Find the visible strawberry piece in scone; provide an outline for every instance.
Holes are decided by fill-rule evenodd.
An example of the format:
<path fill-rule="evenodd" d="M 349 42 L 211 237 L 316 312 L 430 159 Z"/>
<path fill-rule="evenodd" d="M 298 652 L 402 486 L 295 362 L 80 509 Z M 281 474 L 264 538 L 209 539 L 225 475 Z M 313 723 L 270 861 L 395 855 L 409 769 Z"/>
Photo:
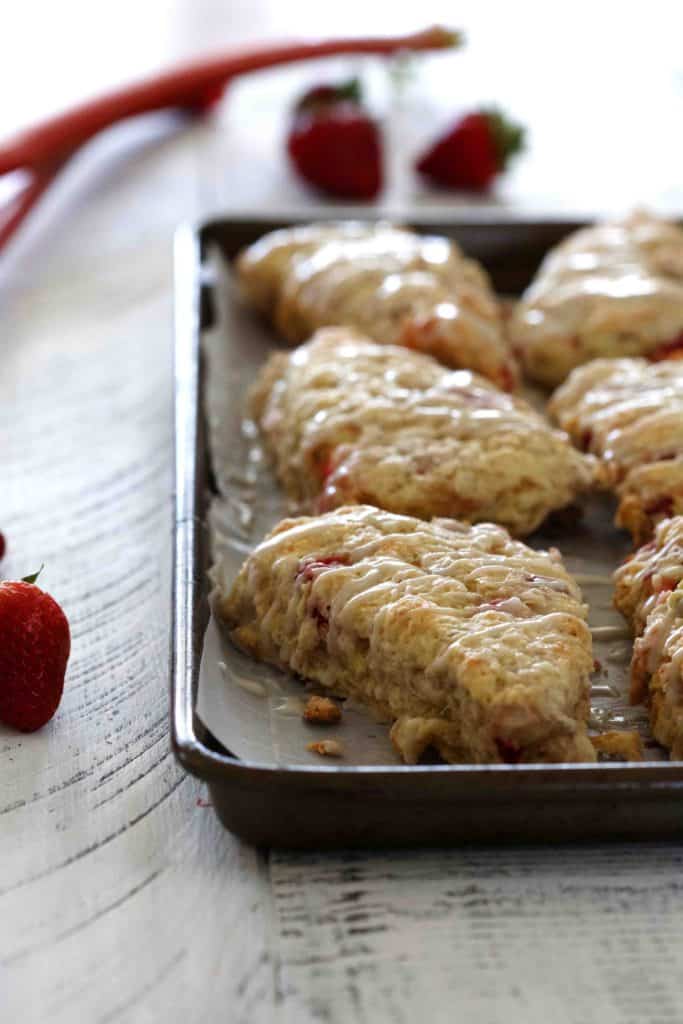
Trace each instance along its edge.
<path fill-rule="evenodd" d="M 683 330 L 676 337 L 668 342 L 662 343 L 649 354 L 648 358 L 653 362 L 657 362 L 668 359 L 683 359 Z"/>
<path fill-rule="evenodd" d="M 309 582 L 315 578 L 321 570 L 335 566 L 348 565 L 348 555 L 340 554 L 306 560 L 300 567 L 297 574 L 297 581 Z"/>

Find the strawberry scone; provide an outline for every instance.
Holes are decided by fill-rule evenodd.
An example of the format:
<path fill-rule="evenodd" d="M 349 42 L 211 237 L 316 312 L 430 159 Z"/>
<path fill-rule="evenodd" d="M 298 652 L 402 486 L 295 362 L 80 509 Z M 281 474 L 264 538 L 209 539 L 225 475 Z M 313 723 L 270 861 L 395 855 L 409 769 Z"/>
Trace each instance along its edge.
<path fill-rule="evenodd" d="M 492 763 L 595 761 L 596 754 L 586 732 L 592 659 L 591 637 L 579 588 L 566 571 L 557 551 L 533 551 L 493 524 L 470 526 L 447 519 L 430 523 L 365 506 L 351 506 L 316 517 L 284 519 L 248 557 L 232 586 L 220 565 L 213 571 L 217 589 L 216 611 L 237 645 L 255 657 L 314 681 L 338 696 L 353 698 L 392 723 L 391 739 L 404 761 L 415 764 L 430 746 L 447 762 Z"/>
<path fill-rule="evenodd" d="M 276 353 L 263 368 L 252 393 L 251 410 L 274 462 L 278 478 L 291 498 L 306 510 L 325 511 L 346 504 L 371 504 L 391 511 L 427 519 L 437 516 L 498 522 L 517 535 L 529 534 L 555 509 L 563 508 L 593 483 L 597 461 L 576 451 L 566 434 L 553 428 L 524 401 L 504 393 L 483 378 L 468 371 L 448 371 L 428 356 L 392 346 L 378 345 L 345 328 L 326 328 L 292 354 Z"/>
<path fill-rule="evenodd" d="M 683 355 L 683 231 L 677 225 L 639 211 L 620 221 L 595 225 L 573 233 L 547 255 L 535 278 L 517 306 L 509 324 L 509 336 L 527 375 L 544 386 L 555 386 L 563 381 L 572 369 L 596 357 L 644 356 L 653 360 Z"/>
<path fill-rule="evenodd" d="M 240 254 L 235 268 L 243 293 L 256 307 L 270 317 L 283 337 L 294 345 L 308 339 L 316 329 L 328 325 L 349 325 L 379 343 L 404 345 L 431 354 L 447 366 L 469 368 L 479 372 L 507 390 L 514 389 L 518 381 L 517 365 L 504 334 L 500 306 L 479 263 L 465 258 L 456 243 L 442 236 L 424 236 L 386 224 L 351 222 L 347 224 L 320 224 L 280 230 L 266 236 Z"/>
<path fill-rule="evenodd" d="M 675 360 L 652 363 L 642 359 L 595 360 L 573 371 L 552 397 L 547 408 L 563 429 L 571 435 L 577 445 L 601 458 L 604 484 L 615 489 L 620 500 L 616 522 L 631 532 L 637 544 L 646 540 L 659 520 L 683 512 L 683 362 Z"/>
<path fill-rule="evenodd" d="M 661 522 L 657 528 L 653 541 L 639 549 L 615 574 L 615 604 L 631 624 L 636 637 L 631 667 L 631 698 L 634 703 L 647 700 L 652 731 L 655 739 L 670 750 L 673 759 L 683 759 L 683 516 Z"/>

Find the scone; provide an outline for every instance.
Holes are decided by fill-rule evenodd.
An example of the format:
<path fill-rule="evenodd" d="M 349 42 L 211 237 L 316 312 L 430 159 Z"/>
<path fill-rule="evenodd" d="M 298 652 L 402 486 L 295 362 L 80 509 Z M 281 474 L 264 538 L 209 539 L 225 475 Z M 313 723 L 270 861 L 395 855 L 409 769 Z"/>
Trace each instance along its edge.
<path fill-rule="evenodd" d="M 652 542 L 639 549 L 615 574 L 615 604 L 630 622 L 636 636 L 631 667 L 631 698 L 634 703 L 647 699 L 653 736 L 663 745 L 669 748 L 674 759 L 683 759 L 683 517 L 676 517 L 659 524 Z"/>
<path fill-rule="evenodd" d="M 550 252 L 518 305 L 509 324 L 510 339 L 527 375 L 545 386 L 556 386 L 577 366 L 597 357 L 647 356 L 650 360 L 683 353 L 683 230 L 669 222 L 644 213 L 636 213 L 619 222 L 600 224 L 574 232 Z"/>
<path fill-rule="evenodd" d="M 675 360 L 653 364 L 641 359 L 594 360 L 573 371 L 565 383 L 555 392 L 548 406 L 549 411 L 580 447 L 601 457 L 604 484 L 615 489 L 620 500 L 616 523 L 631 531 L 637 544 L 648 538 L 657 522 L 672 515 L 683 513 L 683 362 Z"/>
<path fill-rule="evenodd" d="M 662 593 L 669 594 L 683 579 L 683 516 L 666 520 L 659 524 L 651 541 L 642 546 L 619 567 L 615 574 L 615 605 L 631 624 L 636 635 L 640 635 L 644 630 L 648 616 Z"/>
<path fill-rule="evenodd" d="M 415 763 L 430 746 L 448 762 L 491 763 L 595 761 L 595 751 L 586 734 L 593 646 L 580 591 L 563 566 L 558 551 L 535 552 L 493 524 L 470 526 L 450 520 L 428 523 L 366 506 L 351 506 L 317 517 L 284 519 L 247 559 L 233 584 L 225 580 L 220 566 L 213 572 L 217 588 L 216 612 L 237 645 L 255 657 L 315 681 L 335 694 L 361 702 L 379 716 L 393 722 L 391 739 L 405 762 Z"/>
<path fill-rule="evenodd" d="M 320 327 L 328 325 L 349 325 L 382 344 L 398 344 L 430 353 L 447 366 L 473 369 L 510 391 L 518 382 L 517 366 L 504 334 L 500 309 L 484 271 L 477 263 L 464 257 L 455 241 L 439 236 L 424 236 L 385 224 L 350 223 L 309 225 L 272 232 L 244 251 L 237 260 L 236 273 L 244 295 L 262 312 L 269 316 L 283 337 L 294 345 L 306 340 Z"/>
<path fill-rule="evenodd" d="M 597 461 L 576 451 L 565 434 L 555 430 L 525 402 L 502 392 L 485 379 L 467 371 L 448 371 L 428 356 L 392 346 L 377 345 L 345 328 L 326 328 L 293 353 L 273 355 L 260 374 L 252 394 L 252 411 L 274 462 L 278 478 L 292 499 L 306 510 L 325 511 L 344 504 L 371 504 L 394 512 L 428 518 L 439 516 L 501 523 L 517 536 L 532 532 L 552 510 L 562 508 L 593 483 Z"/>
<path fill-rule="evenodd" d="M 238 281 L 245 296 L 254 307 L 269 317 L 273 316 L 285 280 L 295 259 L 309 254 L 330 241 L 343 242 L 367 238 L 373 231 L 391 228 L 387 222 L 380 222 L 370 225 L 366 222 L 349 220 L 312 223 L 279 229 L 266 234 L 239 254 L 235 265 Z"/>

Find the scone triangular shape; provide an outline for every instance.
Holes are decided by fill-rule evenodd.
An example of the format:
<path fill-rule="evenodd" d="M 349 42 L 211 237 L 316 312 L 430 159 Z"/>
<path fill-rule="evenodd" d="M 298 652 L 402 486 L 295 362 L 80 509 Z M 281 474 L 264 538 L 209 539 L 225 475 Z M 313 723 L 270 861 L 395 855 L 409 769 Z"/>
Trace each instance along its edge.
<path fill-rule="evenodd" d="M 580 446 L 601 457 L 604 482 L 615 489 L 620 501 L 615 523 L 628 529 L 638 544 L 647 539 L 658 522 L 674 514 L 683 513 L 683 362 L 674 359 L 651 364 L 642 359 L 598 359 L 573 371 L 565 382 L 554 394 L 549 404 L 549 411 Z"/>
<path fill-rule="evenodd" d="M 515 349 L 520 353 L 526 375 L 545 385 L 554 386 L 562 382 L 573 368 L 597 357 L 645 356 L 654 360 L 683 349 L 683 231 L 678 225 L 638 211 L 623 220 L 591 226 L 571 234 L 546 256 L 541 268 L 515 310 L 508 329 Z"/>
<path fill-rule="evenodd" d="M 316 329 L 328 325 L 348 325 L 380 343 L 404 345 L 430 353 L 446 366 L 474 369 L 507 390 L 515 387 L 518 379 L 517 365 L 504 331 L 500 307 L 481 265 L 464 257 L 455 241 L 441 236 L 425 236 L 383 223 L 347 222 L 304 225 L 270 233 L 244 251 L 236 261 L 237 278 L 248 301 L 272 319 L 283 338 L 294 344 L 307 340 Z"/>
<path fill-rule="evenodd" d="M 562 508 L 593 483 L 597 461 L 576 451 L 565 433 L 554 429 L 527 403 L 503 392 L 470 371 L 449 371 L 427 356 L 393 346 L 379 346 L 345 328 L 326 328 L 292 354 L 276 353 L 262 370 L 252 395 L 252 411 L 275 463 L 277 475 L 291 497 L 307 509 L 327 510 L 343 504 L 362 503 L 428 519 L 437 516 L 501 523 L 517 535 L 529 534 L 552 510 Z"/>
<path fill-rule="evenodd" d="M 255 657 L 315 681 L 335 694 L 356 699 L 392 723 L 392 738 L 403 759 L 412 764 L 431 746 L 449 762 L 494 763 L 593 761 L 596 755 L 586 733 L 592 653 L 591 638 L 579 589 L 564 568 L 557 552 L 539 552 L 511 539 L 504 529 L 487 523 L 471 527 L 451 520 L 429 523 L 364 506 L 354 506 L 316 517 L 283 520 L 248 558 L 232 586 L 222 579 L 220 568 L 214 573 L 218 588 L 217 612 L 237 644 Z"/>

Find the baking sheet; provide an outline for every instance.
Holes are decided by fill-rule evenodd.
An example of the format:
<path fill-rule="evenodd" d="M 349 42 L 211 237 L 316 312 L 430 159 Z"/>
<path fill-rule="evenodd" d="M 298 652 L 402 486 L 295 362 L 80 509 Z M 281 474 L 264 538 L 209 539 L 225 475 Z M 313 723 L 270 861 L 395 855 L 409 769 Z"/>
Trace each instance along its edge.
<path fill-rule="evenodd" d="M 206 414 L 216 493 L 210 501 L 209 525 L 215 571 L 226 584 L 233 579 L 248 552 L 281 517 L 291 511 L 276 485 L 265 460 L 254 424 L 245 419 L 245 397 L 257 371 L 278 341 L 268 327 L 241 303 L 225 261 L 215 252 L 209 261 L 210 274 L 215 275 L 215 325 L 202 336 L 207 371 Z M 371 718 L 365 711 L 346 700 L 340 725 L 322 727 L 308 725 L 300 718 L 307 695 L 322 690 L 275 669 L 254 662 L 231 645 L 212 616 L 205 638 L 198 684 L 197 713 L 212 734 L 237 757 L 275 765 L 320 764 L 320 757 L 305 748 L 311 740 L 340 739 L 344 749 L 343 764 L 388 765 L 400 763 L 389 742 L 387 725 Z M 593 679 L 591 730 L 637 729 L 643 738 L 647 760 L 662 760 L 666 755 L 649 737 L 646 711 L 628 704 L 628 669 L 631 651 L 630 636 L 621 616 L 612 607 L 612 571 L 631 549 L 630 537 L 611 526 L 615 503 L 608 494 L 589 497 L 576 512 L 564 512 L 527 540 L 533 548 L 558 547 L 570 572 L 576 575 L 589 606 L 596 670 Z"/>

